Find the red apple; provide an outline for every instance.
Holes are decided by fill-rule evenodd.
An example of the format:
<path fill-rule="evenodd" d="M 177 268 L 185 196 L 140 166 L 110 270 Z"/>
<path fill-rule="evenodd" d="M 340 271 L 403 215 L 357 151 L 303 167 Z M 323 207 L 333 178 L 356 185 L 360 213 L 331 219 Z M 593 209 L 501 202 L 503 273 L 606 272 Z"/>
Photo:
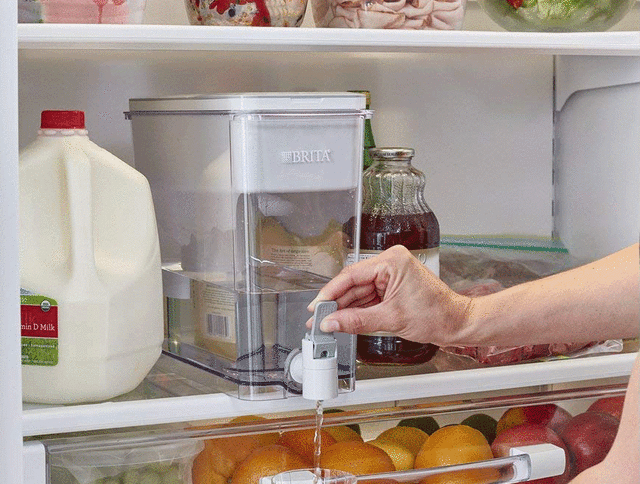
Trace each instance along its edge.
<path fill-rule="evenodd" d="M 617 433 L 619 421 L 610 415 L 600 412 L 588 411 L 574 417 L 561 428 L 558 433 L 567 446 L 574 470 L 576 475 L 588 468 L 602 461 L 609 451 Z"/>
<path fill-rule="evenodd" d="M 570 420 L 572 416 L 568 411 L 555 404 L 542 404 L 540 405 L 513 407 L 506 411 L 498 421 L 496 432 L 498 435 L 503 431 L 509 428 L 526 423 L 545 425 L 554 430 Z"/>
<path fill-rule="evenodd" d="M 620 421 L 624 400 L 624 396 L 618 396 L 616 397 L 607 397 L 599 399 L 594 402 L 590 406 L 587 411 L 595 411 L 611 415 Z"/>
<path fill-rule="evenodd" d="M 564 484 L 568 482 L 572 473 L 570 468 L 569 455 L 566 445 L 556 432 L 544 425 L 538 424 L 524 424 L 512 427 L 500 433 L 495 439 L 491 447 L 495 457 L 504 457 L 509 455 L 509 449 L 513 447 L 545 443 L 549 443 L 557 446 L 561 448 L 565 451 L 566 461 L 566 466 L 565 471 L 562 475 L 548 478 L 526 481 L 530 484 Z"/>

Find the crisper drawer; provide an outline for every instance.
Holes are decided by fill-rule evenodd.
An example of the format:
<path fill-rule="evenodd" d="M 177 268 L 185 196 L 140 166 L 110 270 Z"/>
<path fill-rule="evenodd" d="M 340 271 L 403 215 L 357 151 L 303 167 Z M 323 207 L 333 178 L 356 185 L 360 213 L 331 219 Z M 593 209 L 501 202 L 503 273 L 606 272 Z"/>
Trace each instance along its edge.
<path fill-rule="evenodd" d="M 543 478 L 546 484 L 566 483 L 579 472 L 603 459 L 617 433 L 626 384 L 619 383 L 614 385 L 500 395 L 443 402 L 425 401 L 385 408 L 361 407 L 327 408 L 322 412 L 299 412 L 288 414 L 251 415 L 228 419 L 105 433 L 79 434 L 41 441 L 46 449 L 49 484 L 275 484 L 324 482 L 334 484 L 448 483 L 466 484 L 520 482 Z M 320 480 L 311 472 L 280 473 L 311 468 L 335 470 Z M 319 439 L 315 428 L 320 423 Z"/>

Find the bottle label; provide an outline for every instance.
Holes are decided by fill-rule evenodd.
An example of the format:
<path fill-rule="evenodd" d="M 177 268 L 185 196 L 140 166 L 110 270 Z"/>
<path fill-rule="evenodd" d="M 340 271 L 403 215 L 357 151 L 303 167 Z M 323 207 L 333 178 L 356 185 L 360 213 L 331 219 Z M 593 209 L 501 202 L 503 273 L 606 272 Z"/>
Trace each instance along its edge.
<path fill-rule="evenodd" d="M 439 278 L 439 271 L 440 267 L 439 258 L 439 247 L 434 247 L 434 248 L 415 250 L 410 251 L 422 264 L 430 270 Z M 383 252 L 378 250 L 360 250 L 359 257 L 359 261 L 360 261 L 372 258 Z M 354 252 L 347 253 L 346 265 L 350 265 L 356 262 Z"/>
<path fill-rule="evenodd" d="M 20 292 L 21 314 L 21 357 L 23 365 L 46 366 L 54 366 L 58 364 L 58 305 L 57 301 L 49 297 L 33 293 L 22 288 Z"/>

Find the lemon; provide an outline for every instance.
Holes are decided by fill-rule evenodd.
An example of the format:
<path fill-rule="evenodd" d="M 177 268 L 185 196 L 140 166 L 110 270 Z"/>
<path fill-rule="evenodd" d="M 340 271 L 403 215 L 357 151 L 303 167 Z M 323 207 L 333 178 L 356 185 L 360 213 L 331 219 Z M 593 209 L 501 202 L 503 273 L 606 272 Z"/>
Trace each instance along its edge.
<path fill-rule="evenodd" d="M 346 426 L 335 426 L 333 427 L 326 427 L 324 430 L 332 436 L 337 442 L 344 441 L 358 441 L 362 442 L 363 438 L 357 432 Z"/>
<path fill-rule="evenodd" d="M 379 442 L 390 442 L 398 444 L 408 449 L 413 455 L 417 455 L 420 449 L 429 436 L 426 432 L 414 427 L 397 426 L 384 431 L 375 439 Z"/>
<path fill-rule="evenodd" d="M 384 472 L 393 472 L 395 467 L 391 458 L 385 451 L 369 443 L 353 441 L 343 441 L 335 444 L 323 450 L 320 460 L 320 468 L 337 470 L 346 472 L 356 475 L 362 475 L 379 473 Z"/>
<path fill-rule="evenodd" d="M 415 459 L 415 455 L 404 446 L 391 442 L 382 442 L 375 440 L 373 440 L 368 442 L 368 443 L 377 447 L 386 452 L 393 462 L 396 471 L 413 469 Z"/>

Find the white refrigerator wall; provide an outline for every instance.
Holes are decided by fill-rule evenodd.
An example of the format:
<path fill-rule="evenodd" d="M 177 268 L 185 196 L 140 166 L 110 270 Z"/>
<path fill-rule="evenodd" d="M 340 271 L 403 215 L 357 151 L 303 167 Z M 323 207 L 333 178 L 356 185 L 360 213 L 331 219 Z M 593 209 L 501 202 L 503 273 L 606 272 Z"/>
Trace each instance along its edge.
<path fill-rule="evenodd" d="M 179 52 L 169 61 L 157 62 L 152 54 L 123 61 L 122 57 L 98 64 L 71 51 L 68 61 L 50 60 L 41 53 L 26 51 L 20 55 L 20 145 L 24 146 L 34 138 L 42 109 L 78 109 L 86 111 L 88 132 L 95 142 L 124 160 L 133 163 L 133 155 L 130 122 L 124 118 L 129 98 L 181 94 L 256 91 L 330 91 L 366 89 L 372 92 L 373 128 L 377 146 L 408 146 L 416 149 L 415 166 L 423 171 L 427 177 L 426 200 L 438 216 L 443 234 L 469 235 L 488 234 L 550 237 L 552 230 L 553 57 L 548 55 L 490 54 L 356 54 L 322 53 Z"/>
<path fill-rule="evenodd" d="M 637 242 L 640 229 L 640 58 L 614 58 L 599 59 L 586 56 L 560 57 L 556 63 L 556 129 L 554 165 L 555 199 L 554 207 L 556 232 L 573 256 L 580 260 L 599 258 Z"/>

